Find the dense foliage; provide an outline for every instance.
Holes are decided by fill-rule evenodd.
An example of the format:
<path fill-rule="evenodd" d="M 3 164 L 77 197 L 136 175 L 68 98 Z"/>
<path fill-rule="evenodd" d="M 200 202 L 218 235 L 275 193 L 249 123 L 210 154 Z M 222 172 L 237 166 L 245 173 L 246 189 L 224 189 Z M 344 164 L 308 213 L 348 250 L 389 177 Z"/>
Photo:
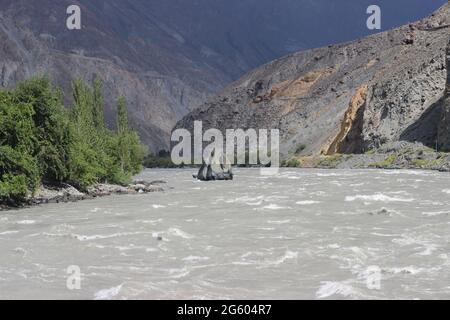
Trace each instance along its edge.
<path fill-rule="evenodd" d="M 90 185 L 101 182 L 124 184 L 128 182 L 132 175 L 140 171 L 145 151 L 136 133 L 129 128 L 125 99 L 121 96 L 118 101 L 117 124 L 117 133 L 106 128 L 103 119 L 103 106 L 102 85 L 100 80 L 95 80 L 91 88 L 78 79 L 73 84 L 73 107 L 67 110 L 63 105 L 62 91 L 52 86 L 50 80 L 45 77 L 38 77 L 19 84 L 15 90 L 0 91 L 0 202 L 18 203 L 24 200 L 28 192 L 33 192 L 42 183 L 58 183 L 67 182 L 83 190 Z"/>

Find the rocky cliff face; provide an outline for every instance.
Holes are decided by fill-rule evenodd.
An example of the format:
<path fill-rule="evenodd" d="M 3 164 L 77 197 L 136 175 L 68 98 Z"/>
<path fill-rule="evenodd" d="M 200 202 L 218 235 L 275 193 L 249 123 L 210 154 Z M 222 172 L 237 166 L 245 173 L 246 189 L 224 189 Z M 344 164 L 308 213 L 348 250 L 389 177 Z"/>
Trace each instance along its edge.
<path fill-rule="evenodd" d="M 437 146 L 441 149 L 446 151 L 450 150 L 450 42 L 448 43 L 446 54 L 447 81 L 446 87 L 446 91 L 444 96 L 438 103 L 438 107 L 442 108 L 441 114 L 441 118 L 439 123 L 437 141 Z"/>
<path fill-rule="evenodd" d="M 202 120 L 205 128 L 211 127 L 223 130 L 231 128 L 279 128 L 281 133 L 281 151 L 284 158 L 297 154 L 308 155 L 343 153 L 362 153 L 390 141 L 418 141 L 435 146 L 436 142 L 443 148 L 450 148 L 450 136 L 447 132 L 450 125 L 450 111 L 448 93 L 448 47 L 450 35 L 450 2 L 429 17 L 421 21 L 353 42 L 300 52 L 272 62 L 249 73 L 226 89 L 199 109 L 192 112 L 178 123 L 177 127 L 192 128 L 193 121 Z"/>

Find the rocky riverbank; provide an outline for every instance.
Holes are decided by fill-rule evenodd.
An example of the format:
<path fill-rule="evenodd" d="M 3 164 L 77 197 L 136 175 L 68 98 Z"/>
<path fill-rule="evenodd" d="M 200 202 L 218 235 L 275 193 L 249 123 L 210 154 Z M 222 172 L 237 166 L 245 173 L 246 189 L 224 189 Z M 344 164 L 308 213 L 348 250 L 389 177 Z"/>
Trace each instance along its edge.
<path fill-rule="evenodd" d="M 2 210 L 53 203 L 61 203 L 72 202 L 114 195 L 141 194 L 164 191 L 163 185 L 167 183 L 164 181 L 150 181 L 137 180 L 127 186 L 114 185 L 110 184 L 98 184 L 88 188 L 85 192 L 82 192 L 72 186 L 67 184 L 55 185 L 41 185 L 39 189 L 34 194 L 30 194 L 24 203 L 7 205 L 3 204 L 0 204 L 0 210 Z"/>
<path fill-rule="evenodd" d="M 329 156 L 292 157 L 282 165 L 287 167 L 310 168 L 341 169 L 410 169 L 437 170 L 443 172 L 450 172 L 450 153 L 438 152 L 420 143 L 395 142 L 386 144 L 377 149 L 371 150 L 363 154 L 337 154 Z"/>

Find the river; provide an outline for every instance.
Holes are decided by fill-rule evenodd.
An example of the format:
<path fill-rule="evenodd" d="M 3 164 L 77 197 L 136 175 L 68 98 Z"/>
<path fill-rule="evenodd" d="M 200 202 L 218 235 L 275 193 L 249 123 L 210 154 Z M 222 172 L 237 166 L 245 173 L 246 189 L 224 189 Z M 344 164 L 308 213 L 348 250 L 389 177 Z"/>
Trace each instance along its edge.
<path fill-rule="evenodd" d="M 168 182 L 167 191 L 161 193 L 117 196 L 66 204 L 54 204 L 14 211 L 0 212 L 0 299 L 294 299 L 450 299 L 450 174 L 427 171 L 331 170 L 282 169 L 277 176 L 262 176 L 257 168 L 236 170 L 236 180 L 221 182 L 199 182 L 192 179 L 193 170 L 148 170 L 140 175 L 147 180 L 163 179 Z"/>

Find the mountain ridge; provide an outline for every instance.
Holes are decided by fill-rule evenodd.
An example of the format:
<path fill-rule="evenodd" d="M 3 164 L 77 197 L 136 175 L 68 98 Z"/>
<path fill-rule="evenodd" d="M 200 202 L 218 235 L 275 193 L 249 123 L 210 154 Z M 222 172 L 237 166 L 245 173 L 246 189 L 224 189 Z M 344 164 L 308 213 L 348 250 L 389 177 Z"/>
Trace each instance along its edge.
<path fill-rule="evenodd" d="M 244 0 L 217 1 L 201 0 L 194 1 L 176 0 L 51 0 L 0 0 L 0 83 L 2 87 L 13 88 L 17 82 L 38 74 L 46 73 L 64 90 L 67 105 L 71 105 L 71 82 L 75 77 L 89 81 L 98 76 L 103 79 L 106 108 L 105 116 L 111 128 L 115 123 L 115 101 L 118 95 L 125 95 L 129 106 L 131 123 L 140 133 L 142 139 L 153 152 L 168 148 L 171 130 L 178 120 L 246 72 L 262 64 L 291 52 L 320 45 L 332 41 L 352 39 L 371 32 L 365 27 L 365 10 L 370 0 L 346 1 L 338 4 L 324 0 Z M 395 2 L 378 0 L 384 5 L 383 26 L 392 26 L 428 11 L 443 0 L 399 0 Z M 67 5 L 80 5 L 82 16 L 82 31 L 69 31 L 65 26 Z"/>

